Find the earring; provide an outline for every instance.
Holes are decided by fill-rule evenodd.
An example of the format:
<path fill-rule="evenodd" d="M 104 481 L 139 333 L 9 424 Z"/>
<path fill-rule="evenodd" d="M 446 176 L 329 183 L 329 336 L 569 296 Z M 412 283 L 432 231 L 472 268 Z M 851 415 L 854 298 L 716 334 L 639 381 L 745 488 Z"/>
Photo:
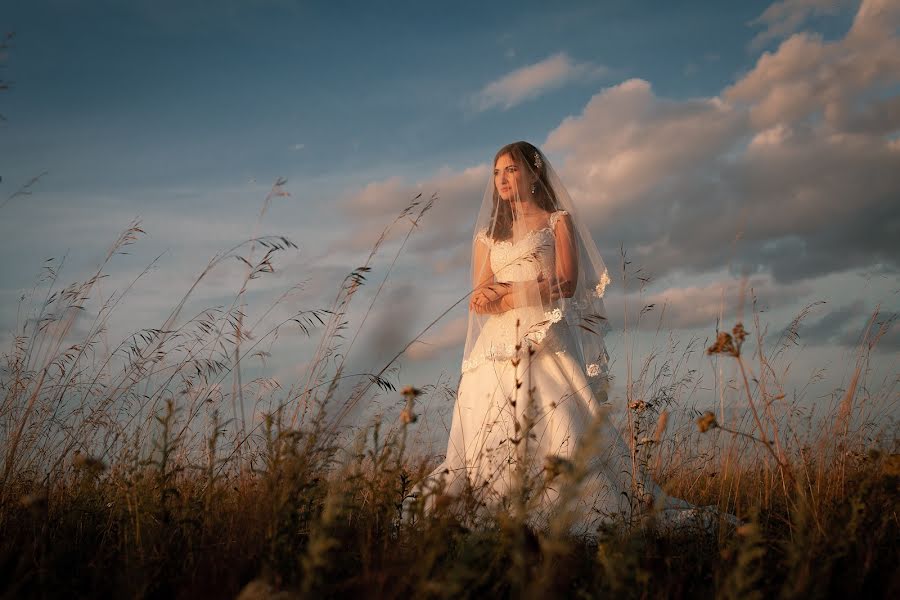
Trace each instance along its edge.
<path fill-rule="evenodd" d="M 531 186 L 531 195 L 534 195 L 536 192 L 536 183 L 533 182 Z"/>

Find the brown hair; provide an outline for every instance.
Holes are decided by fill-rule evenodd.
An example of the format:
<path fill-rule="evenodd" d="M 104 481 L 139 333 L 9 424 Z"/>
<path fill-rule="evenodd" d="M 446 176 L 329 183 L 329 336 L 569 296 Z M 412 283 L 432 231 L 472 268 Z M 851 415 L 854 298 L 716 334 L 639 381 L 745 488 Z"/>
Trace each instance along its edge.
<path fill-rule="evenodd" d="M 548 178 L 547 171 L 545 167 L 546 159 L 537 147 L 525 141 L 518 141 L 504 146 L 495 154 L 493 165 L 495 166 L 502 155 L 509 154 L 512 160 L 522 172 L 528 172 L 537 176 L 533 200 L 541 209 L 551 213 L 558 209 L 558 203 Z M 507 239 L 512 236 L 512 229 L 513 213 L 510 203 L 501 199 L 495 185 L 493 189 L 493 205 L 490 229 L 492 238 L 496 241 Z"/>

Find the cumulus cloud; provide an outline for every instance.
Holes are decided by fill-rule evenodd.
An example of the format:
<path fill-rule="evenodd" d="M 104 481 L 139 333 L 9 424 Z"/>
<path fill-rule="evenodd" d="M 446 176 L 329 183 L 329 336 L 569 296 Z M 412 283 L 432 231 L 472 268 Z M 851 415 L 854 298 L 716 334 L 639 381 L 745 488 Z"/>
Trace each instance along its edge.
<path fill-rule="evenodd" d="M 790 326 L 784 327 L 769 336 L 769 341 L 774 343 L 788 337 L 801 344 L 812 346 L 840 346 L 854 349 L 863 341 L 865 333 L 870 344 L 877 339 L 876 350 L 884 352 L 895 352 L 900 349 L 900 327 L 898 327 L 898 313 L 891 311 L 883 312 L 873 307 L 864 299 L 858 298 L 850 302 L 831 309 L 823 310 L 824 314 L 811 316 L 799 322 L 792 332 Z"/>
<path fill-rule="evenodd" d="M 863 2 L 848 34 L 832 43 L 800 32 L 790 37 L 771 53 L 764 53 L 751 71 L 716 97 L 674 100 L 658 97 L 648 82 L 633 79 L 595 94 L 581 114 L 566 119 L 548 137 L 544 147 L 564 158 L 559 169 L 606 255 L 614 254 L 620 243 L 632 250 L 631 258 L 659 276 L 675 272 L 702 273 L 729 266 L 737 272 L 769 272 L 782 284 L 876 264 L 896 273 L 900 251 L 900 168 L 900 149 L 895 141 L 900 101 L 884 93 L 900 82 L 900 51 L 897 34 L 900 11 L 880 0 Z"/>
<path fill-rule="evenodd" d="M 857 325 L 863 321 L 866 313 L 865 304 L 860 298 L 852 303 L 837 307 L 816 320 L 800 324 L 798 333 L 800 340 L 813 344 L 827 344 L 837 342 L 847 334 L 847 327 L 851 322 Z"/>
<path fill-rule="evenodd" d="M 900 146 L 896 139 L 900 101 L 882 92 L 900 81 L 900 70 L 892 52 L 897 43 L 896 26 L 884 25 L 883 18 L 899 19 L 884 2 L 864 1 L 849 33 L 832 43 L 804 33 L 793 34 L 772 52 L 763 53 L 751 70 L 717 95 L 676 100 L 658 95 L 649 82 L 634 78 L 599 91 L 579 113 L 563 120 L 547 137 L 544 143 L 604 255 L 611 263 L 623 243 L 633 264 L 641 266 L 665 287 L 627 298 L 631 306 L 655 305 L 639 327 L 654 329 L 661 314 L 666 329 L 713 328 L 723 309 L 727 319 L 747 296 L 739 281 L 698 285 L 694 276 L 745 272 L 761 304 L 771 310 L 794 305 L 813 292 L 813 280 L 825 275 L 876 266 L 881 272 L 896 275 L 900 253 L 900 168 Z M 415 267 L 415 286 L 440 280 L 465 285 L 473 224 L 489 178 L 489 164 L 456 171 L 443 170 L 419 182 L 396 177 L 377 181 L 348 194 L 341 203 L 353 226 L 341 245 L 368 249 L 386 224 L 416 193 L 438 193 L 438 201 L 409 245 L 404 260 Z M 463 321 L 449 323 L 409 351 L 412 359 L 429 360 L 464 342 Z M 849 327 L 829 329 L 852 317 L 846 310 L 817 325 L 810 337 L 842 344 Z M 608 298 L 611 319 L 620 321 L 625 299 L 614 291 Z M 889 332 L 882 347 L 888 346 L 897 334 Z"/>
<path fill-rule="evenodd" d="M 771 5 L 758 17 L 750 24 L 764 26 L 765 30 L 756 35 L 751 42 L 751 48 L 759 48 L 770 41 L 784 38 L 798 30 L 810 17 L 836 14 L 852 3 L 848 0 L 782 0 Z"/>
<path fill-rule="evenodd" d="M 446 323 L 434 332 L 426 335 L 406 352 L 406 356 L 417 361 L 429 360 L 440 356 L 447 351 L 461 351 L 467 335 L 468 321 L 467 316 L 461 316 Z"/>
<path fill-rule="evenodd" d="M 888 312 L 880 315 L 874 326 L 876 331 L 882 330 L 880 336 L 877 342 L 877 348 L 882 351 L 895 352 L 900 351 L 900 312 Z"/>
<path fill-rule="evenodd" d="M 607 72 L 607 68 L 587 62 L 574 62 L 566 53 L 559 53 L 531 65 L 519 68 L 488 84 L 472 98 L 473 105 L 479 112 L 498 107 L 505 110 L 534 98 L 548 91 L 559 88 L 574 81 L 589 81 L 604 76 Z"/>
<path fill-rule="evenodd" d="M 357 360 L 368 361 L 372 363 L 369 368 L 380 366 L 412 340 L 416 333 L 415 326 L 423 311 L 420 293 L 415 287 L 408 285 L 401 285 L 388 291 L 383 299 L 377 303 L 370 319 L 371 326 L 364 331 L 360 351 Z"/>
<path fill-rule="evenodd" d="M 754 125 L 761 129 L 784 123 L 797 123 L 810 115 L 823 115 L 825 126 L 836 131 L 854 133 L 853 121 L 861 104 L 868 112 L 866 129 L 872 131 L 897 129 L 896 100 L 879 101 L 878 92 L 890 92 L 900 81 L 900 38 L 896 35 L 900 22 L 900 6 L 887 0 L 866 0 L 862 4 L 848 33 L 841 39 L 828 43 L 816 34 L 798 33 L 785 40 L 776 51 L 763 53 L 753 70 L 723 92 L 723 97 L 730 102 L 749 106 Z"/>
<path fill-rule="evenodd" d="M 722 282 L 699 285 L 673 285 L 662 290 L 641 295 L 636 293 L 608 295 L 606 304 L 611 323 L 618 328 L 623 325 L 624 306 L 627 301 L 631 317 L 629 326 L 645 330 L 655 330 L 658 326 L 663 330 L 708 329 L 711 333 L 722 318 L 727 322 L 735 319 L 748 319 L 752 296 L 756 298 L 757 306 L 764 310 L 772 306 L 783 306 L 806 296 L 814 290 L 808 283 L 799 283 L 780 285 L 769 276 L 758 276 L 743 280 L 728 279 Z"/>
<path fill-rule="evenodd" d="M 445 169 L 421 181 L 409 181 L 396 177 L 374 182 L 347 194 L 341 204 L 346 215 L 350 218 L 353 225 L 347 236 L 336 242 L 336 247 L 360 251 L 370 248 L 392 219 L 420 193 L 426 202 L 434 193 L 437 199 L 422 221 L 428 235 L 417 235 L 409 248 L 414 254 L 429 255 L 436 253 L 450 253 L 443 259 L 435 258 L 446 267 L 449 255 L 458 253 L 461 245 L 468 246 L 471 242 L 475 219 L 483 198 L 485 187 L 490 180 L 490 169 L 487 163 L 457 171 Z M 401 227 L 392 229 L 389 240 L 405 234 L 405 229 Z"/>
<path fill-rule="evenodd" d="M 601 91 L 592 98 L 580 115 L 567 117 L 547 138 L 544 149 L 566 155 L 562 172 L 569 188 L 599 220 L 614 216 L 616 207 L 628 204 L 671 177 L 678 176 L 716 159 L 732 144 L 743 129 L 742 115 L 716 98 L 675 101 L 656 96 L 648 81 L 632 79 Z"/>

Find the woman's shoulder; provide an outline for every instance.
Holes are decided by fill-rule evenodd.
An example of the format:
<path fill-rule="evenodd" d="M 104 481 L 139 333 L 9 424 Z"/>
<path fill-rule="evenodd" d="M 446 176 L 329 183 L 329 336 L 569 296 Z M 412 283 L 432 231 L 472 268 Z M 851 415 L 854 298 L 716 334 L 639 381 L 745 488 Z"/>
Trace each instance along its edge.
<path fill-rule="evenodd" d="M 491 245 L 492 240 L 489 234 L 489 227 L 483 227 L 477 231 L 475 238 L 476 241 L 479 241 L 487 245 Z"/>
<path fill-rule="evenodd" d="M 555 229 L 557 224 L 561 218 L 565 217 L 569 215 L 568 211 L 564 210 L 558 210 L 550 214 L 549 220 L 549 224 L 551 228 Z"/>

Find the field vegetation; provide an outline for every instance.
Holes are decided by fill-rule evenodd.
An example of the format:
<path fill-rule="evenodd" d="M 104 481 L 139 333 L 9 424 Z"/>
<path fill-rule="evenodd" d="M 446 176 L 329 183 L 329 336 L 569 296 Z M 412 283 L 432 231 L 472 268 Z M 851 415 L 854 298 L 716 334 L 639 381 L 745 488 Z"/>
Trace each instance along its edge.
<path fill-rule="evenodd" d="M 265 331 L 247 318 L 247 293 L 256 280 L 274 272 L 281 256 L 296 246 L 286 237 L 258 237 L 214 257 L 160 325 L 132 332 L 107 352 L 102 344 L 112 312 L 126 310 L 130 286 L 105 298 L 96 291 L 111 261 L 144 233 L 136 222 L 115 241 L 98 269 L 82 280 L 63 285 L 58 262 L 49 261 L 39 282 L 24 297 L 19 323 L 2 325 L 16 331 L 0 362 L 0 596 L 7 598 L 100 597 L 172 598 L 471 597 L 581 598 L 608 597 L 899 597 L 900 459 L 894 414 L 898 380 L 869 381 L 868 358 L 893 322 L 873 313 L 829 414 L 808 417 L 803 393 L 783 389 L 784 363 L 796 344 L 802 312 L 778 343 L 768 343 L 758 310 L 749 322 L 711 333 L 712 344 L 681 346 L 682 358 L 662 350 L 629 367 L 629 382 L 616 382 L 611 399 L 628 414 L 626 434 L 635 458 L 672 495 L 740 517 L 741 524 L 671 531 L 655 527 L 652 508 L 585 538 L 568 535 L 565 510 L 548 527 L 532 528 L 527 518 L 528 488 L 506 508 L 471 517 L 480 500 L 475 492 L 452 496 L 434 490 L 435 511 L 425 514 L 413 487 L 439 461 L 413 444 L 419 414 L 435 387 L 397 380 L 393 369 L 404 349 L 373 373 L 347 374 L 344 361 L 373 307 L 365 305 L 353 322 L 350 309 L 384 249 L 387 229 L 363 264 L 349 273 L 329 306 L 299 310 Z M 697 387 L 682 364 L 685 354 L 700 351 L 736 375 L 729 388 L 746 407 L 745 418 L 726 421 L 715 407 L 679 427 L 668 426 L 670 414 L 689 405 Z M 265 341 L 290 327 L 301 331 L 317 348 L 304 376 L 293 382 L 246 376 L 249 362 L 265 357 Z M 246 273 L 232 304 L 185 315 L 188 300 L 209 273 L 227 261 L 240 261 Z M 435 200 L 417 197 L 389 227 L 409 227 L 395 255 L 383 261 L 392 267 Z M 396 398 L 394 409 L 348 430 L 351 415 L 375 393 Z M 576 486 L 578 468 L 546 467 Z M 266 202 L 281 192 L 284 181 L 278 181 Z M 625 257 L 621 283 L 630 285 Z"/>

